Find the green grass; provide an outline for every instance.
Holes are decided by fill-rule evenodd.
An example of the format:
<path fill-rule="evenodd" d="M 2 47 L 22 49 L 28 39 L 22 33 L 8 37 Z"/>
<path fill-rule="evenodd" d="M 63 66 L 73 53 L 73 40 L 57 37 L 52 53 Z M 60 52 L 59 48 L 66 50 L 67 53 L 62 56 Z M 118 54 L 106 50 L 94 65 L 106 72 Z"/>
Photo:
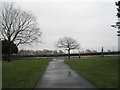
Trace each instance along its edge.
<path fill-rule="evenodd" d="M 102 58 L 95 58 L 85 59 L 81 59 L 75 60 L 65 61 L 65 63 L 72 67 L 75 71 L 77 71 L 80 75 L 88 80 L 96 86 L 96 87 L 101 88 L 117 88 L 118 86 L 118 57 L 106 57 Z"/>
<path fill-rule="evenodd" d="M 2 87 L 2 61 L 0 59 L 0 90 Z"/>
<path fill-rule="evenodd" d="M 49 59 L 35 59 L 37 60 L 33 59 L 35 60 L 15 60 L 11 62 L 3 62 L 2 65 L 2 87 L 5 88 L 34 88 L 37 81 L 38 79 L 39 81 L 40 77 L 48 64 L 49 61 L 52 61 Z"/>

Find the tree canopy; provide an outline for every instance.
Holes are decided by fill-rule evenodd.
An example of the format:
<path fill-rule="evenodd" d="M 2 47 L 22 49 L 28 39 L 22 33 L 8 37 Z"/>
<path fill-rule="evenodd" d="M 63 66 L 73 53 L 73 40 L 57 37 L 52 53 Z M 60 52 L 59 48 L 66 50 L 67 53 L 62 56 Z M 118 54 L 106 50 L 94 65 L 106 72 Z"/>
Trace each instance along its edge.
<path fill-rule="evenodd" d="M 38 42 L 42 41 L 40 39 L 42 33 L 41 33 L 39 28 L 38 25 L 37 20 L 35 16 L 29 12 L 23 10 L 19 8 L 16 8 L 14 4 L 15 3 L 4 3 L 3 6 L 0 17 L 1 21 L 0 22 L 0 30 L 2 37 L 3 40 L 9 40 L 10 37 L 10 41 L 15 43 L 17 46 L 21 44 L 25 44 L 25 43 L 27 44 L 33 42 Z"/>
<path fill-rule="evenodd" d="M 66 37 L 62 38 L 59 38 L 61 39 L 57 42 L 56 46 L 59 48 L 62 48 L 68 51 L 69 57 L 70 59 L 70 50 L 75 49 L 79 49 L 80 47 L 80 46 L 77 42 L 77 41 L 70 37 Z"/>

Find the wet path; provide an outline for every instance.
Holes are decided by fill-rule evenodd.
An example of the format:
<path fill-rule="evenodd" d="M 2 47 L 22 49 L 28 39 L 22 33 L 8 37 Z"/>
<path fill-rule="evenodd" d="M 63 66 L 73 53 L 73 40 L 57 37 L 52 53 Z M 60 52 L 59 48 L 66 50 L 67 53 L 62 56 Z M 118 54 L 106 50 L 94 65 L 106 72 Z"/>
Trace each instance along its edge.
<path fill-rule="evenodd" d="M 49 62 L 49 64 L 46 69 L 41 78 L 38 82 L 35 88 L 95 88 L 95 86 L 93 85 L 88 81 L 83 78 L 79 75 L 72 69 L 70 67 L 64 63 L 64 60 L 60 59 L 53 59 L 53 61 Z"/>

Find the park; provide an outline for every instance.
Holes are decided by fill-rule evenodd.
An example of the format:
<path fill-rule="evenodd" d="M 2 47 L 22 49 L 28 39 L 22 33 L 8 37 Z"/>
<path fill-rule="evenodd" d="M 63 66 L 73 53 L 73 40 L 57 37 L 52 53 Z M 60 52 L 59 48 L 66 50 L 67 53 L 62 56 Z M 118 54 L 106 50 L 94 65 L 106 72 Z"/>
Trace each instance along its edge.
<path fill-rule="evenodd" d="M 98 88 L 117 88 L 118 84 L 118 57 L 100 57 L 96 58 L 87 58 L 72 60 L 65 60 L 65 63 L 71 67 L 76 72 L 81 76 L 88 80 L 94 85 Z M 39 80 L 43 73 L 45 69 L 48 64 L 49 61 L 49 64 L 52 60 L 52 58 L 44 59 L 36 59 L 32 58 L 34 59 L 29 59 L 15 60 L 9 63 L 7 62 L 3 62 L 3 73 L 2 71 L 3 78 L 2 80 L 3 84 L 3 88 L 35 88 L 37 82 L 35 81 Z M 53 77 L 54 79 L 49 82 L 48 82 L 49 84 L 56 78 L 58 82 L 62 81 L 64 85 L 65 82 L 64 83 L 65 78 L 70 78 L 73 76 L 69 77 L 67 76 L 69 70 L 64 71 L 65 75 L 62 76 L 62 78 L 64 78 L 59 80 L 59 78 L 62 73 L 61 74 L 57 74 L 58 76 L 59 77 L 54 77 L 54 74 Z M 49 86 L 48 87 L 49 88 L 55 87 L 58 88 L 64 88 L 64 86 L 63 87 L 58 85 L 58 87 L 56 86 L 51 86 L 53 85 Z M 68 88 L 72 87 L 72 85 L 71 83 L 69 87 L 69 83 L 68 82 L 67 88 Z M 90 88 L 92 87 L 86 86 L 80 87 L 83 88 Z M 73 89 L 74 88 L 76 88 L 76 85 L 73 84 Z M 45 88 L 44 82 L 43 84 L 44 85 L 40 84 Z M 76 84 L 79 86 L 81 85 Z M 61 66 L 61 67 L 65 68 L 62 66 Z M 73 81 L 72 81 L 73 83 L 75 82 Z M 46 85 L 46 87 L 47 87 L 47 83 Z M 49 73 L 48 76 L 50 75 Z M 63 58 L 62 60 L 64 60 Z M 58 69 L 57 67 L 56 69 Z M 71 73 L 73 73 L 72 71 Z M 59 62 L 59 59 L 58 60 Z M 73 75 L 74 77 L 74 74 Z"/>
<path fill-rule="evenodd" d="M 65 2 L 59 1 L 61 2 L 55 1 L 45 2 L 33 3 L 33 7 L 31 7 L 32 3 L 26 4 L 23 1 L 22 3 L 2 2 L 0 4 L 1 5 L 0 10 L 1 13 L 0 18 L 3 21 L 0 21 L 0 82 L 0 88 L 5 89 L 30 88 L 28 89 L 47 88 L 89 88 L 98 90 L 104 88 L 102 89 L 113 88 L 118 89 L 120 85 L 119 80 L 119 71 L 120 61 L 119 63 L 120 55 L 120 41 L 119 43 L 120 37 L 120 20 L 119 22 L 120 14 L 120 1 L 114 2 L 107 2 L 109 3 L 101 2 L 79 2 L 74 1 L 70 2 L 66 0 Z M 97 9 L 99 9 L 104 15 L 108 15 L 110 12 L 106 14 L 105 10 L 109 10 L 108 7 L 113 8 L 113 6 L 117 6 L 117 15 L 113 15 L 115 18 L 111 19 L 110 23 L 106 20 L 104 23 L 102 19 L 107 17 L 102 15 L 103 14 L 99 14 Z M 89 12 L 89 7 L 86 7 L 86 4 L 91 6 L 90 8 L 93 9 L 92 5 L 97 8 L 92 11 L 93 13 Z M 114 25 L 110 25 L 111 22 L 115 23 L 116 16 L 118 20 Z M 117 29 L 117 36 L 115 31 L 105 29 Z M 113 9 L 112 13 L 116 14 Z M 78 25 L 79 22 L 82 25 Z M 30 8 L 32 12 L 29 11 Z M 114 3 L 112 7 L 111 5 Z"/>

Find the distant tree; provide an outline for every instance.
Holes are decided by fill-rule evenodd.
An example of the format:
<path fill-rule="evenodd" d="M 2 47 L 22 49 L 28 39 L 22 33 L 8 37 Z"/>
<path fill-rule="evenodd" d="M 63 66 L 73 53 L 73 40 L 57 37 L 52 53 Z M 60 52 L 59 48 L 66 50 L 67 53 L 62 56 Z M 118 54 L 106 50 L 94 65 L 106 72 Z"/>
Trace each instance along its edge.
<path fill-rule="evenodd" d="M 107 52 L 111 52 L 111 50 L 107 50 Z"/>
<path fill-rule="evenodd" d="M 49 50 L 45 49 L 43 50 L 43 54 L 49 54 Z"/>
<path fill-rule="evenodd" d="M 58 55 L 58 51 L 56 50 L 54 50 L 53 53 L 56 57 Z"/>
<path fill-rule="evenodd" d="M 88 49 L 86 49 L 85 52 L 87 53 L 91 53 L 92 51 Z"/>
<path fill-rule="evenodd" d="M 58 53 L 60 54 L 64 54 L 65 53 L 61 50 L 60 49 Z"/>
<path fill-rule="evenodd" d="M 18 8 L 15 8 L 14 4 L 12 3 L 4 3 L 4 4 L 0 13 L 0 31 L 2 36 L 2 40 L 7 40 L 8 42 L 8 48 L 9 46 L 8 50 L 9 54 L 8 52 L 8 61 L 10 61 L 11 42 L 15 43 L 17 46 L 21 44 L 29 44 L 33 42 L 41 42 L 39 38 L 40 38 L 41 34 L 41 33 L 38 27 L 37 20 L 34 15 L 30 13 L 22 10 Z"/>
<path fill-rule="evenodd" d="M 96 50 L 92 50 L 93 53 L 97 53 L 97 51 Z"/>
<path fill-rule="evenodd" d="M 82 53 L 84 53 L 83 49 L 81 52 Z"/>
<path fill-rule="evenodd" d="M 70 37 L 65 37 L 63 38 L 62 38 L 58 41 L 56 45 L 58 48 L 62 48 L 68 51 L 68 57 L 70 60 L 70 51 L 74 49 L 78 49 L 79 47 L 79 45 L 76 40 L 75 40 Z"/>

